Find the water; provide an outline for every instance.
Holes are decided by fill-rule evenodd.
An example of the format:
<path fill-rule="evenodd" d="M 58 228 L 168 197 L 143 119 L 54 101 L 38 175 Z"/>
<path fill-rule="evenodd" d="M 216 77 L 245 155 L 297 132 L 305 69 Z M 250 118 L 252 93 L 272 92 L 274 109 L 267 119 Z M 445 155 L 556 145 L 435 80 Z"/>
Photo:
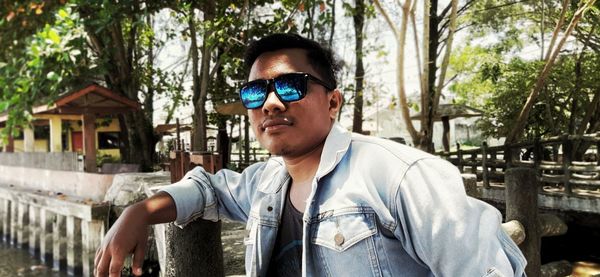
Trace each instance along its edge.
<path fill-rule="evenodd" d="M 52 270 L 50 266 L 43 265 L 40 260 L 32 256 L 27 250 L 15 248 L 15 247 L 8 245 L 0 239 L 0 277 L 24 276 L 47 277 L 64 277 L 69 276 L 64 272 L 57 272 Z"/>

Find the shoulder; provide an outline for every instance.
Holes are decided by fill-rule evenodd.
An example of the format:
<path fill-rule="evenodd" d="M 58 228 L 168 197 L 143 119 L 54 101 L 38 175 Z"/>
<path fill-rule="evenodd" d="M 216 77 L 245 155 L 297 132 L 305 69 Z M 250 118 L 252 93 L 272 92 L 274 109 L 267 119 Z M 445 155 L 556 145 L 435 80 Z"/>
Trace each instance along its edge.
<path fill-rule="evenodd" d="M 360 156 L 375 156 L 381 158 L 389 159 L 391 161 L 403 164 L 409 166 L 422 159 L 438 159 L 438 157 L 413 147 L 409 146 L 387 139 L 357 134 L 353 133 L 351 145 L 353 154 Z"/>
<path fill-rule="evenodd" d="M 441 176 L 460 176 L 458 169 L 451 163 L 439 157 L 415 148 L 386 139 L 357 134 L 353 134 L 351 143 L 349 159 L 354 160 L 353 164 L 376 174 L 380 174 L 384 172 L 388 172 L 392 174 L 394 178 L 393 183 L 399 184 L 405 179 L 407 174 L 414 175 L 432 176 L 436 175 Z"/>

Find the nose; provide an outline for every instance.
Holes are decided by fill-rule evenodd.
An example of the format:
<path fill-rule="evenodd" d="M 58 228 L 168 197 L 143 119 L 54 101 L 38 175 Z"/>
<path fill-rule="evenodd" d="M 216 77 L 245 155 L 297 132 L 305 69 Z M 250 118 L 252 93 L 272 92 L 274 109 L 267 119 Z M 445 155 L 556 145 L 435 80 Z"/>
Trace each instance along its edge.
<path fill-rule="evenodd" d="M 281 101 L 277 96 L 274 90 L 274 86 L 272 85 L 271 85 L 267 94 L 267 98 L 262 108 L 263 113 L 266 115 L 279 113 L 284 112 L 287 108 L 286 104 Z"/>

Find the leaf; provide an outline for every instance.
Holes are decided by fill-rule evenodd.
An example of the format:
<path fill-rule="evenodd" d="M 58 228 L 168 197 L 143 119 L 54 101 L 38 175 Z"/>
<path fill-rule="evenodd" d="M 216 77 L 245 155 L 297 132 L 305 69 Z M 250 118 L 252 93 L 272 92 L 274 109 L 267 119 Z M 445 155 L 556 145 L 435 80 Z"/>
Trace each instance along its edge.
<path fill-rule="evenodd" d="M 48 38 L 53 42 L 56 44 L 60 44 L 61 38 L 57 32 L 53 29 L 49 29 L 48 32 Z"/>
<path fill-rule="evenodd" d="M 59 17 L 63 18 L 63 19 L 68 17 L 69 15 L 64 9 L 60 9 L 58 13 Z"/>
<path fill-rule="evenodd" d="M 3 112 L 7 110 L 9 106 L 9 102 L 7 101 L 0 101 L 0 112 Z"/>
<path fill-rule="evenodd" d="M 47 79 L 54 81 L 58 80 L 61 77 L 58 74 L 53 71 L 50 72 L 46 75 Z"/>

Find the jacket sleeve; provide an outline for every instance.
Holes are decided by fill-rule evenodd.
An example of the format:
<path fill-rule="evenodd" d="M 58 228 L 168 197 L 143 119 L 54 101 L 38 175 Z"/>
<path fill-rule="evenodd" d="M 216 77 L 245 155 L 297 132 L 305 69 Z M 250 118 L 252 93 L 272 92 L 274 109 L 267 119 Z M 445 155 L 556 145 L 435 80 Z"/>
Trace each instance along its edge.
<path fill-rule="evenodd" d="M 215 174 L 209 174 L 200 166 L 196 167 L 190 171 L 178 182 L 164 187 L 160 190 L 169 194 L 173 199 L 175 203 L 177 211 L 177 216 L 175 224 L 182 227 L 199 217 L 206 220 L 217 221 L 223 217 L 231 220 L 243 222 L 247 220 L 255 185 L 263 172 L 265 163 L 256 163 L 244 170 L 241 174 L 227 169 L 220 170 Z"/>
<path fill-rule="evenodd" d="M 395 216 L 399 223 L 394 233 L 403 244 L 407 252 L 416 260 L 431 270 L 435 276 L 524 276 L 525 259 L 518 248 L 501 227 L 502 218 L 498 210 L 483 202 L 466 195 L 461 176 L 457 168 L 444 160 L 436 158 L 426 158 L 415 162 L 406 171 L 394 198 Z"/>

